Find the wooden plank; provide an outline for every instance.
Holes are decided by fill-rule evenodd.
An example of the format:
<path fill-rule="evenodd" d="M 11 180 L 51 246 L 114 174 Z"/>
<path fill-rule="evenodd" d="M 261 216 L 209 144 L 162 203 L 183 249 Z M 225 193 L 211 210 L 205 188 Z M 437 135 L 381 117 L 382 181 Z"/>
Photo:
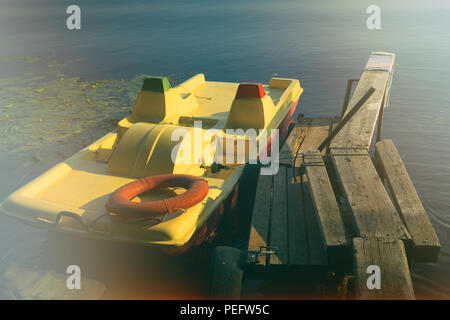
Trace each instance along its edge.
<path fill-rule="evenodd" d="M 252 216 L 250 233 L 248 251 L 259 251 L 261 247 L 269 245 L 269 230 L 270 216 L 272 204 L 273 180 L 273 176 L 267 175 L 259 175 L 256 190 L 255 201 Z M 260 256 L 258 265 L 266 265 L 266 256 Z"/>
<path fill-rule="evenodd" d="M 353 238 L 354 256 L 355 290 L 357 298 L 362 299 L 415 299 L 409 268 L 403 243 L 401 240 L 368 238 Z M 368 289 L 368 278 L 375 273 L 372 271 L 368 272 L 368 267 L 374 265 L 380 267 L 380 288 Z M 370 280 L 369 283 L 374 283 Z"/>
<path fill-rule="evenodd" d="M 412 238 L 413 246 L 413 256 L 416 261 L 421 262 L 436 262 L 440 249 L 440 243 L 436 233 L 430 221 L 414 186 L 410 178 L 398 152 L 392 140 L 386 140 L 376 143 L 374 160 L 378 167 L 378 170 L 387 181 L 392 198 L 395 205 Z"/>
<path fill-rule="evenodd" d="M 376 91 L 368 100 L 358 113 L 354 115 L 340 132 L 336 136 L 332 141 L 330 145 L 330 149 L 337 148 L 361 148 L 369 150 L 373 136 L 376 124 L 383 102 L 383 98 L 388 92 L 395 59 L 395 55 L 390 53 L 382 53 L 378 52 L 372 54 L 369 59 L 359 81 L 345 114 L 350 112 L 360 98 L 367 92 L 370 87 L 374 87 Z"/>
<path fill-rule="evenodd" d="M 310 124 L 307 134 L 304 139 L 297 153 L 297 155 L 294 161 L 294 167 L 300 167 L 302 163 L 302 153 L 309 150 L 316 150 L 319 145 L 328 137 L 332 123 L 332 118 L 312 118 Z M 321 153 L 325 155 L 325 150 Z"/>
<path fill-rule="evenodd" d="M 327 258 L 326 251 L 323 245 L 318 224 L 316 217 L 311 193 L 308 184 L 306 173 L 303 173 L 302 176 L 303 204 L 302 208 L 304 212 L 306 222 L 309 258 L 308 265 L 322 266 L 327 265 Z"/>
<path fill-rule="evenodd" d="M 317 149 L 321 151 L 328 147 L 333 138 L 338 135 L 338 134 L 345 126 L 364 105 L 376 90 L 375 88 L 371 87 L 369 89 L 353 107 L 344 117 L 326 139 L 321 143 Z"/>
<path fill-rule="evenodd" d="M 288 215 L 289 223 L 289 239 L 295 242 L 289 245 L 290 264 L 303 265 L 327 265 L 327 261 L 326 252 L 321 241 L 320 232 L 317 220 L 315 216 L 315 212 L 311 194 L 308 185 L 308 179 L 305 172 L 300 173 L 299 167 L 301 166 L 303 159 L 302 152 L 309 150 L 315 150 L 320 143 L 329 135 L 332 123 L 337 121 L 331 118 L 309 118 L 309 126 L 305 135 L 297 150 L 295 159 L 292 162 L 296 171 L 297 178 L 301 185 L 299 186 L 300 196 L 295 200 L 299 206 L 296 213 L 290 211 Z M 300 237 L 300 232 L 304 230 L 306 232 Z M 294 230 L 295 226 L 300 229 Z M 297 248 L 296 244 L 301 244 Z M 325 149 L 322 153 L 324 155 Z"/>
<path fill-rule="evenodd" d="M 393 238 L 396 239 L 409 239 L 410 236 L 403 224 L 382 183 L 369 155 L 364 150 L 335 150 L 331 150 L 332 161 L 341 187 L 348 202 L 349 207 L 353 215 L 357 231 L 361 237 Z"/>
<path fill-rule="evenodd" d="M 326 251 L 322 243 L 318 222 L 316 218 L 315 211 L 310 190 L 308 186 L 309 182 L 305 171 L 301 172 L 301 179 L 302 185 L 301 190 L 302 194 L 301 198 L 301 209 L 306 228 L 306 240 L 308 244 L 308 259 L 307 264 L 312 265 L 326 265 L 327 263 Z M 302 153 L 309 150 L 315 150 L 318 146 L 330 133 L 332 122 L 333 122 L 331 118 L 311 118 L 307 133 L 300 146 L 293 162 L 295 168 L 298 168 L 302 165 L 303 159 Z M 291 250 L 291 255 L 296 254 Z M 325 150 L 321 153 L 325 155 Z"/>
<path fill-rule="evenodd" d="M 307 151 L 303 153 L 303 159 L 313 203 L 320 233 L 324 247 L 327 253 L 328 260 L 333 262 L 341 260 L 343 256 L 349 254 L 349 244 L 345 232 L 344 225 L 338 205 L 321 154 L 316 150 L 311 151 Z"/>
<path fill-rule="evenodd" d="M 311 122 L 311 119 L 306 118 L 300 120 L 297 122 L 280 150 L 279 159 L 280 164 L 288 165 L 292 165 L 294 160 L 303 141 L 307 133 L 309 126 Z"/>
<path fill-rule="evenodd" d="M 270 222 L 270 246 L 278 249 L 276 255 L 270 256 L 270 264 L 288 264 L 288 250 L 287 217 L 287 199 L 286 166 L 280 166 L 278 173 L 274 176 L 273 189 L 273 199 L 272 212 Z"/>
<path fill-rule="evenodd" d="M 268 176 L 260 176 L 258 183 L 248 249 L 250 251 L 258 251 L 262 246 L 277 247 L 276 255 L 261 256 L 258 265 L 288 265 L 307 266 L 311 265 L 318 266 L 327 266 L 326 252 L 321 239 L 319 226 L 315 215 L 310 192 L 307 185 L 307 178 L 305 173 L 300 174 L 299 168 L 281 166 L 279 172 L 270 180 L 263 178 Z M 263 192 L 262 185 L 270 186 L 271 193 L 267 190 Z"/>
<path fill-rule="evenodd" d="M 288 206 L 288 230 L 289 258 L 289 263 L 295 265 L 309 265 L 309 255 L 306 220 L 303 208 L 303 193 L 301 177 L 299 173 L 299 168 L 287 168 L 287 184 Z"/>
<path fill-rule="evenodd" d="M 312 118 L 310 124 L 308 132 L 301 146 L 300 151 L 316 150 L 318 146 L 330 133 L 330 129 L 333 119 L 334 118 Z"/>
<path fill-rule="evenodd" d="M 310 192 L 307 185 L 307 178 L 305 173 L 300 174 L 299 168 L 280 166 L 279 172 L 273 176 L 259 176 L 252 219 L 248 249 L 250 251 L 259 251 L 261 247 L 277 247 L 277 255 L 261 255 L 257 264 L 261 266 L 273 265 L 326 266 L 327 262 L 326 252 L 321 239 L 319 227 L 315 215 Z"/>
<path fill-rule="evenodd" d="M 336 123 L 336 118 L 303 118 L 295 125 L 292 131 L 286 140 L 280 151 L 279 162 L 281 164 L 298 167 L 301 163 L 301 152 L 304 150 L 312 150 L 317 149 L 317 147 L 328 135 L 330 131 L 330 125 L 332 121 Z"/>
<path fill-rule="evenodd" d="M 302 153 L 304 149 L 313 150 L 327 137 L 331 129 L 331 123 L 337 119 L 327 118 L 312 118 L 301 120 L 293 130 L 282 150 L 280 157 L 280 171 L 272 177 L 260 175 L 257 186 L 248 251 L 258 251 L 263 246 L 278 247 L 278 255 L 271 255 L 269 262 L 266 257 L 261 256 L 259 265 L 278 265 L 282 264 L 305 265 L 327 265 L 326 252 L 321 241 L 320 232 L 313 205 L 307 179 L 306 173 L 300 174 L 299 167 L 292 167 L 293 164 L 300 165 L 302 161 Z"/>

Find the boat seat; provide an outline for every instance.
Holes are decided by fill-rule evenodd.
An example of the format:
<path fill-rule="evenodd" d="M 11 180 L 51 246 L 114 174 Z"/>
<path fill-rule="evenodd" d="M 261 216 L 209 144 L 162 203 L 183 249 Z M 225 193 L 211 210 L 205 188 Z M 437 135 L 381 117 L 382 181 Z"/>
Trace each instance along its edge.
<path fill-rule="evenodd" d="M 262 85 L 255 83 L 241 83 L 238 88 L 235 98 L 232 103 L 226 124 L 224 129 L 241 129 L 246 130 L 252 128 L 256 130 L 265 128 L 265 120 L 271 118 L 271 114 L 274 110 L 273 100 L 267 95 Z"/>
<path fill-rule="evenodd" d="M 171 87 L 169 80 L 165 77 L 151 77 L 144 80 L 141 92 L 138 95 L 131 115 L 119 122 L 117 130 L 120 138 L 124 134 L 126 130 L 134 124 L 139 122 L 154 123 L 158 123 L 170 117 L 179 114 L 182 109 L 185 112 L 194 107 L 183 99 L 179 92 Z"/>

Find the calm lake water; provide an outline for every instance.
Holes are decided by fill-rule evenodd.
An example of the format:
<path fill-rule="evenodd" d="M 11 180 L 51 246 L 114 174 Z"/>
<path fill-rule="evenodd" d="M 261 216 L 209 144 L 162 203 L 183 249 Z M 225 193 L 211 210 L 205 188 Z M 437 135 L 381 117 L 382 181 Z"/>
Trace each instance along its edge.
<path fill-rule="evenodd" d="M 441 241 L 442 249 L 438 263 L 420 264 L 413 268 L 414 287 L 419 298 L 450 298 L 450 90 L 450 1 L 376 1 L 381 10 L 381 30 L 369 31 L 366 26 L 366 8 L 375 1 L 222 1 L 218 2 L 206 1 L 75 1 L 82 9 L 82 31 L 68 31 L 65 25 L 67 1 L 47 1 L 1 0 L 0 5 L 0 199 L 114 127 L 115 121 L 128 113 L 140 86 L 142 75 L 167 75 L 176 83 L 197 73 L 204 73 L 209 80 L 241 82 L 266 82 L 275 75 L 300 79 L 304 88 L 299 111 L 307 116 L 339 115 L 347 79 L 358 77 L 371 51 L 390 51 L 397 55 L 390 105 L 385 114 L 383 137 L 394 140 Z M 202 278 L 208 267 L 201 257 L 190 257 L 182 263 L 178 260 L 139 248 L 56 238 L 44 231 L 26 226 L 0 216 L 0 298 L 34 297 L 38 294 L 24 290 L 37 272 L 63 274 L 68 263 L 81 265 L 83 276 L 94 281 L 87 297 L 98 297 L 106 285 L 105 297 L 201 297 L 203 290 Z M 195 273 L 185 271 L 195 265 Z"/>

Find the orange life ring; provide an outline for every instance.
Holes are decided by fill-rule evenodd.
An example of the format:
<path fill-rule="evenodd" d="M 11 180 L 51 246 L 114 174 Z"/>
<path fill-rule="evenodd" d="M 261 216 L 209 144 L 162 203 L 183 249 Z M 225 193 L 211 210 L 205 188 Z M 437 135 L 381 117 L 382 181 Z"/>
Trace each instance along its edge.
<path fill-rule="evenodd" d="M 144 218 L 161 216 L 166 213 L 170 214 L 176 212 L 180 209 L 185 209 L 189 208 L 203 200 L 206 196 L 209 190 L 207 181 L 199 177 L 183 174 L 166 174 L 143 178 L 123 186 L 115 191 L 110 197 L 106 205 L 108 211 L 115 214 L 130 218 Z M 131 199 L 143 193 L 159 188 L 164 188 L 166 187 L 181 187 L 187 189 L 187 191 L 174 197 L 155 201 L 141 202 L 132 202 Z"/>

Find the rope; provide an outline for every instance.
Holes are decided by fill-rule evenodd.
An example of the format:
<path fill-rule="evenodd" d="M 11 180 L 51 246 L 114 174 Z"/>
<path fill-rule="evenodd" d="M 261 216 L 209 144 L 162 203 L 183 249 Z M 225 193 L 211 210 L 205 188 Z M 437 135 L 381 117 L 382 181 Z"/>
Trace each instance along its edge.
<path fill-rule="evenodd" d="M 291 165 L 294 166 L 295 164 L 296 159 L 301 155 L 303 158 L 303 152 L 301 152 L 300 151 L 302 145 L 308 133 L 312 120 L 308 120 L 308 126 L 307 126 L 305 131 L 306 131 L 300 144 L 299 143 L 298 149 L 297 149 L 294 157 L 293 157 Z M 300 155 L 299 153 L 300 152 Z"/>

